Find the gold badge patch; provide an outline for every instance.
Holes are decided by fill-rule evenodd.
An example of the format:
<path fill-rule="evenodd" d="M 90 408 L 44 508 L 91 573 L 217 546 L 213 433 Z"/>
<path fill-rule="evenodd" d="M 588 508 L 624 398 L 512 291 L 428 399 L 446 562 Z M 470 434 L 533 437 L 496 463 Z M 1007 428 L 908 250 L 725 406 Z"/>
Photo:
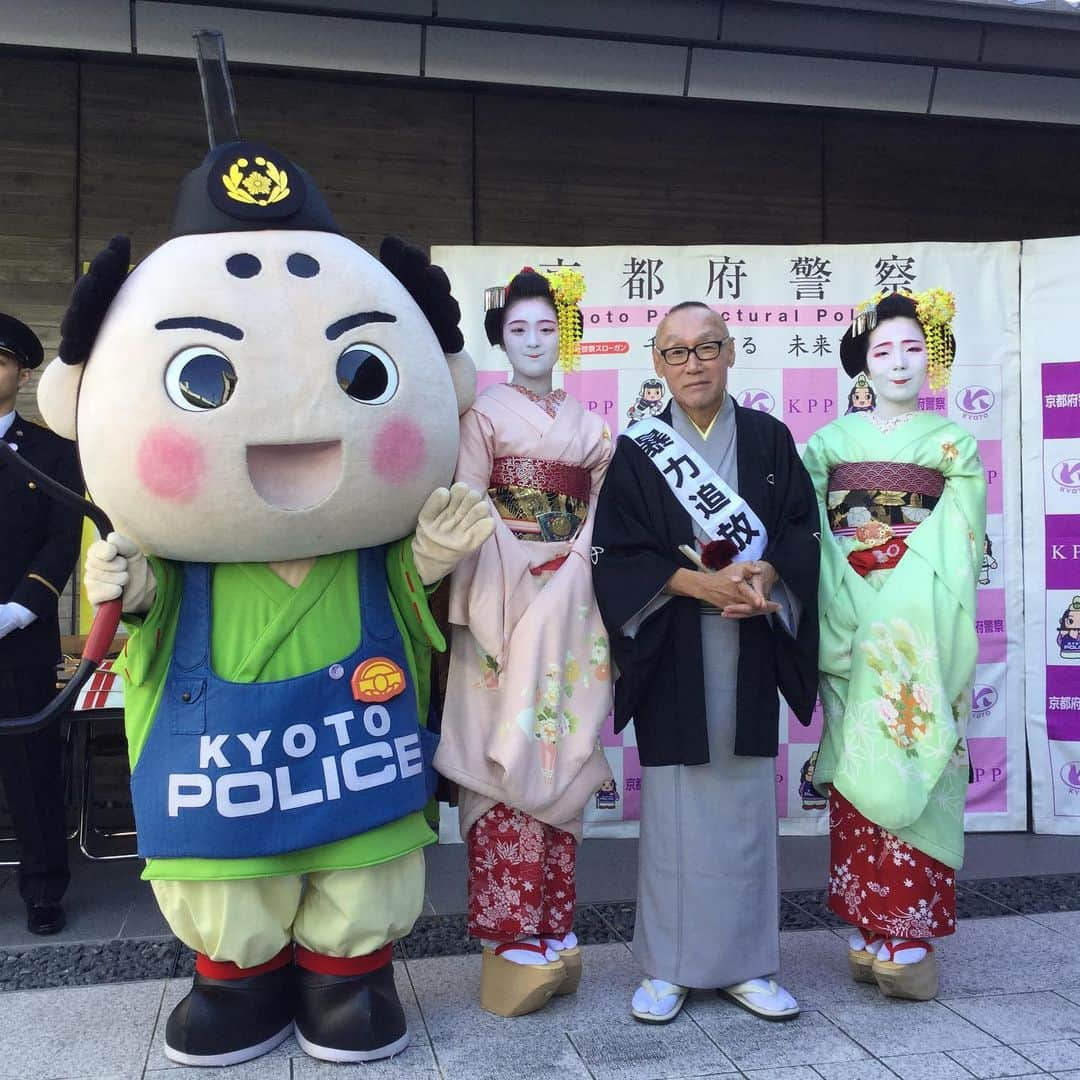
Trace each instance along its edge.
<path fill-rule="evenodd" d="M 363 662 L 354 671 L 351 681 L 351 688 L 355 700 L 370 703 L 383 703 L 396 696 L 406 688 L 406 676 L 402 668 L 393 661 L 385 657 L 374 657 Z"/>
<path fill-rule="evenodd" d="M 270 159 L 260 155 L 250 161 L 245 157 L 238 157 L 221 178 L 227 196 L 232 200 L 249 205 L 266 206 L 279 202 L 290 194 L 288 173 L 274 164 Z"/>

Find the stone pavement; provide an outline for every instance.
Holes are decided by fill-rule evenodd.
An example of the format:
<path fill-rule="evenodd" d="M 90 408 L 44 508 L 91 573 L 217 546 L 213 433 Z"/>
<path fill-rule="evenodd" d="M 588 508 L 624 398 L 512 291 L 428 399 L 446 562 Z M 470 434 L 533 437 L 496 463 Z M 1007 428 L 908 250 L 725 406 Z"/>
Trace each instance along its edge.
<path fill-rule="evenodd" d="M 1052 1076 L 1080 1080 L 1080 911 L 963 920 L 958 934 L 941 945 L 942 986 L 936 1002 L 912 1003 L 885 1001 L 875 988 L 849 980 L 841 932 L 829 929 L 794 930 L 782 934 L 782 979 L 800 1000 L 804 1012 L 794 1023 L 770 1025 L 705 992 L 694 993 L 676 1023 L 653 1029 L 632 1022 L 626 1008 L 639 973 L 626 943 L 586 946 L 584 979 L 578 993 L 528 1017 L 508 1020 L 484 1014 L 477 1006 L 479 960 L 473 954 L 398 961 L 398 985 L 408 1012 L 414 1043 L 395 1060 L 367 1066 L 332 1066 L 307 1059 L 291 1039 L 269 1057 L 229 1070 L 188 1070 L 186 1076 L 214 1076 L 224 1080 L 325 1080 L 353 1076 L 381 1080 L 554 1080 L 565 1077 L 610 1080 L 721 1076 L 777 1080 L 965 1080 L 969 1078 Z M 0 1077 L 16 1080 L 167 1080 L 180 1075 L 161 1053 L 164 1018 L 187 989 L 187 979 L 150 979 L 88 986 L 0 993 Z"/>

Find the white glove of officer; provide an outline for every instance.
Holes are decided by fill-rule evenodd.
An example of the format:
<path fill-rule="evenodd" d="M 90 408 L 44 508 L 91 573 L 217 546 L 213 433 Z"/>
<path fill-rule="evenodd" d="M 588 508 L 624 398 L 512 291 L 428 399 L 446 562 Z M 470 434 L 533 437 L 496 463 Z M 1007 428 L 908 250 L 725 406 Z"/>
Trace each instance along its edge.
<path fill-rule="evenodd" d="M 32 623 L 38 617 L 23 605 L 13 602 L 0 604 L 0 640 L 15 630 L 24 628 Z"/>
<path fill-rule="evenodd" d="M 428 497 L 421 511 L 412 544 L 414 560 L 418 574 L 425 585 L 434 584 L 452 570 L 461 560 L 481 546 L 492 534 L 495 524 L 484 495 L 474 492 L 465 483 L 454 483 L 450 489 L 439 488 Z"/>
<path fill-rule="evenodd" d="M 113 531 L 105 540 L 98 540 L 88 548 L 84 577 L 87 597 L 94 606 L 122 597 L 122 609 L 125 613 L 144 614 L 150 610 L 156 591 L 156 583 L 152 569 L 146 557 L 130 539 Z"/>

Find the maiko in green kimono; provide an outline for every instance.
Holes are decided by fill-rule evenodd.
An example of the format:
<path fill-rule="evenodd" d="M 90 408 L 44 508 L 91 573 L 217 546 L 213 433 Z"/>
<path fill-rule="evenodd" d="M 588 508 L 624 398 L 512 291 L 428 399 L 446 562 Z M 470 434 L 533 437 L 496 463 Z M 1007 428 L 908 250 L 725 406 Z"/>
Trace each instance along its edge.
<path fill-rule="evenodd" d="M 930 939 L 955 931 L 955 871 L 963 861 L 963 816 L 969 768 L 965 738 L 977 652 L 975 605 L 985 521 L 985 477 L 974 438 L 946 417 L 917 411 L 918 395 L 928 371 L 934 388 L 946 384 L 956 346 L 949 326 L 955 309 L 951 294 L 932 290 L 914 298 L 900 293 L 875 298 L 844 337 L 840 353 L 848 375 L 868 374 L 877 398 L 875 411 L 849 414 L 826 426 L 810 440 L 804 459 L 817 491 L 822 517 L 820 688 L 825 724 L 814 776 L 815 785 L 830 790 L 830 909 L 857 928 L 850 937 L 849 963 L 856 980 L 875 982 L 890 996 L 927 1000 L 937 992 L 937 966 Z"/>

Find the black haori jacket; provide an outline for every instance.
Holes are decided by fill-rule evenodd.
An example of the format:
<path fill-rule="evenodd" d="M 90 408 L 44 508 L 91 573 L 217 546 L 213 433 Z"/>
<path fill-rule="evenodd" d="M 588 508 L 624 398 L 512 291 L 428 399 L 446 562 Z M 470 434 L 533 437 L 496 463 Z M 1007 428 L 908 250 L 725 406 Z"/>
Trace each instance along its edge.
<path fill-rule="evenodd" d="M 699 602 L 675 596 L 641 625 L 635 638 L 624 637 L 620 628 L 658 594 L 678 568 L 694 568 L 678 550 L 680 544 L 694 545 L 692 521 L 653 462 L 630 439 L 620 438 L 600 494 L 594 529 L 594 586 L 602 617 L 610 635 L 618 676 L 615 686 L 615 731 L 634 720 L 641 765 L 701 765 L 709 762 Z M 759 616 L 740 621 L 735 755 L 771 757 L 778 752 L 777 688 L 803 724 L 809 724 L 817 693 L 819 517 L 814 489 L 787 428 L 767 413 L 735 406 L 738 490 L 766 527 L 769 540 L 764 556 L 803 605 L 796 639 L 791 637 L 778 619 Z M 671 425 L 671 404 L 658 418 Z"/>

